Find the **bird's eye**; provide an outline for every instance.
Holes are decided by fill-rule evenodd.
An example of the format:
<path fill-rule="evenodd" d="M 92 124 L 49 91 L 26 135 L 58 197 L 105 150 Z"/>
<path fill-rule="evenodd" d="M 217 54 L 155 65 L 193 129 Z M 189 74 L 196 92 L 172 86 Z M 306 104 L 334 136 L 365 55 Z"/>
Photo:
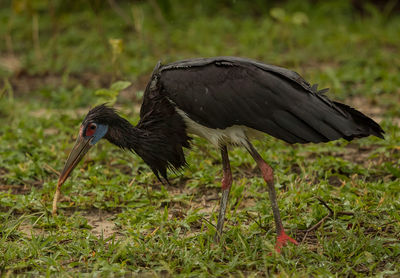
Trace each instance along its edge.
<path fill-rule="evenodd" d="M 88 136 L 92 136 L 94 133 L 97 127 L 98 126 L 94 123 L 89 123 L 86 130 L 86 134 L 84 135 Z"/>

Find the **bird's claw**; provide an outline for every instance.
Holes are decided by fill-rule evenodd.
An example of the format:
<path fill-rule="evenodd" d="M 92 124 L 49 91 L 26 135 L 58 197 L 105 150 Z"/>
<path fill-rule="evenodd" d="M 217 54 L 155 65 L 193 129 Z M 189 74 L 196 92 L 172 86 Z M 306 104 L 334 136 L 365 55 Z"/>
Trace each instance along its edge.
<path fill-rule="evenodd" d="M 277 236 L 277 241 L 275 247 L 275 249 L 277 253 L 281 253 L 281 249 L 282 247 L 287 245 L 288 242 L 290 242 L 296 245 L 298 245 L 298 242 L 294 239 L 289 236 L 283 231 Z"/>

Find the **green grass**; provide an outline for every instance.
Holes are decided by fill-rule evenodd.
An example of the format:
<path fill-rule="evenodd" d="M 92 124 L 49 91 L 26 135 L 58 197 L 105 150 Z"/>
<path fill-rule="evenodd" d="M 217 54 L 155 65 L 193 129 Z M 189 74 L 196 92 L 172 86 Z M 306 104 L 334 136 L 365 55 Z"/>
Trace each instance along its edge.
<path fill-rule="evenodd" d="M 396 276 L 400 271 L 400 91 L 399 58 L 400 44 L 400 17 L 388 5 L 380 10 L 366 3 L 362 14 L 344 1 L 330 3 L 326 1 L 313 5 L 305 1 L 290 1 L 282 6 L 264 6 L 261 1 L 255 1 L 253 6 L 238 1 L 224 5 L 193 3 L 189 5 L 159 1 L 159 14 L 149 2 L 121 3 L 128 23 L 109 6 L 97 8 L 79 2 L 82 6 L 55 4 L 55 17 L 48 12 L 47 1 L 34 1 L 33 7 L 20 10 L 8 3 L 0 9 L 0 37 L 11 38 L 12 44 L 0 44 L 0 76 L 4 82 L 0 88 L 0 269 L 1 275 L 26 274 L 31 275 L 96 276 L 139 274 L 147 276 L 169 275 L 194 276 L 309 276 Z M 172 186 L 162 186 L 143 162 L 136 156 L 118 149 L 107 142 L 100 142 L 76 169 L 63 188 L 58 217 L 51 216 L 51 204 L 58 176 L 78 132 L 79 125 L 89 108 L 100 100 L 95 90 L 109 87 L 114 80 L 130 80 L 134 85 L 119 95 L 116 105 L 131 122 L 137 122 L 142 93 L 152 69 L 158 60 L 170 62 L 184 57 L 231 55 L 248 57 L 294 69 L 312 82 L 331 88 L 330 97 L 353 105 L 378 120 L 386 132 L 385 140 L 370 137 L 348 143 L 342 140 L 318 145 L 289 145 L 269 137 L 255 143 L 256 147 L 275 170 L 278 199 L 284 224 L 289 234 L 302 243 L 285 247 L 281 255 L 274 253 L 275 236 L 273 218 L 265 185 L 253 160 L 243 149 L 230 149 L 230 155 L 234 178 L 222 245 L 213 244 L 222 171 L 219 152 L 202 139 L 195 137 L 192 150 L 185 151 L 189 165 L 178 175 L 171 175 Z M 334 211 L 318 229 L 309 233 L 304 232 L 330 213 L 317 199 L 318 196 Z M 111 48 L 108 39 L 122 39 L 123 49 Z M 33 37 L 35 16 L 38 22 L 38 43 Z M 18 64 L 10 69 L 10 56 Z"/>

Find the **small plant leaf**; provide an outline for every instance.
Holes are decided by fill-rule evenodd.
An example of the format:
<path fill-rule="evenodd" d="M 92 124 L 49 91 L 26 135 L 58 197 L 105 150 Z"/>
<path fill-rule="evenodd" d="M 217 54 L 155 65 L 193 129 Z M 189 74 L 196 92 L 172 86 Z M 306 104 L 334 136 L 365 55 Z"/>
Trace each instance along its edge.
<path fill-rule="evenodd" d="M 131 84 L 131 82 L 127 81 L 118 81 L 114 83 L 113 83 L 110 88 L 112 90 L 118 91 L 118 93 L 123 90 L 130 86 Z"/>

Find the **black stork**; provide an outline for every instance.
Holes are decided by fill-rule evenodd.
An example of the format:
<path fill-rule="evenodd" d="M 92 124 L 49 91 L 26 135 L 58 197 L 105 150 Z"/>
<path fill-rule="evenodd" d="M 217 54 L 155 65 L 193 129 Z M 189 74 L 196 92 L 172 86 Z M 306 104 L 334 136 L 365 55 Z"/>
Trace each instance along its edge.
<path fill-rule="evenodd" d="M 250 142 L 251 137 L 258 133 L 265 133 L 291 144 L 298 143 L 313 143 L 326 142 L 343 138 L 347 140 L 373 135 L 382 138 L 384 132 L 378 124 L 360 112 L 344 104 L 329 100 L 324 94 L 325 90 L 318 91 L 316 85 L 311 86 L 297 73 L 283 68 L 243 58 L 229 57 L 216 57 L 185 60 L 165 65 L 157 64 L 145 91 L 140 113 L 140 120 L 136 126 L 119 116 L 114 109 L 103 104 L 90 110 L 82 123 L 77 140 L 69 156 L 59 179 L 53 210 L 55 212 L 59 189 L 74 168 L 91 147 L 103 138 L 123 149 L 136 152 L 151 169 L 161 182 L 168 182 L 167 169 L 180 169 L 186 165 L 183 148 L 189 148 L 191 139 L 187 133 L 196 134 L 207 139 L 221 150 L 223 172 L 222 185 L 222 194 L 217 225 L 216 241 L 218 242 L 222 233 L 227 202 L 232 183 L 232 176 L 228 154 L 227 145 L 243 146 L 255 160 L 267 185 L 277 233 L 276 251 L 280 252 L 281 247 L 289 242 L 298 243 L 286 234 L 282 224 L 274 186 L 273 170 L 263 159 Z"/>

